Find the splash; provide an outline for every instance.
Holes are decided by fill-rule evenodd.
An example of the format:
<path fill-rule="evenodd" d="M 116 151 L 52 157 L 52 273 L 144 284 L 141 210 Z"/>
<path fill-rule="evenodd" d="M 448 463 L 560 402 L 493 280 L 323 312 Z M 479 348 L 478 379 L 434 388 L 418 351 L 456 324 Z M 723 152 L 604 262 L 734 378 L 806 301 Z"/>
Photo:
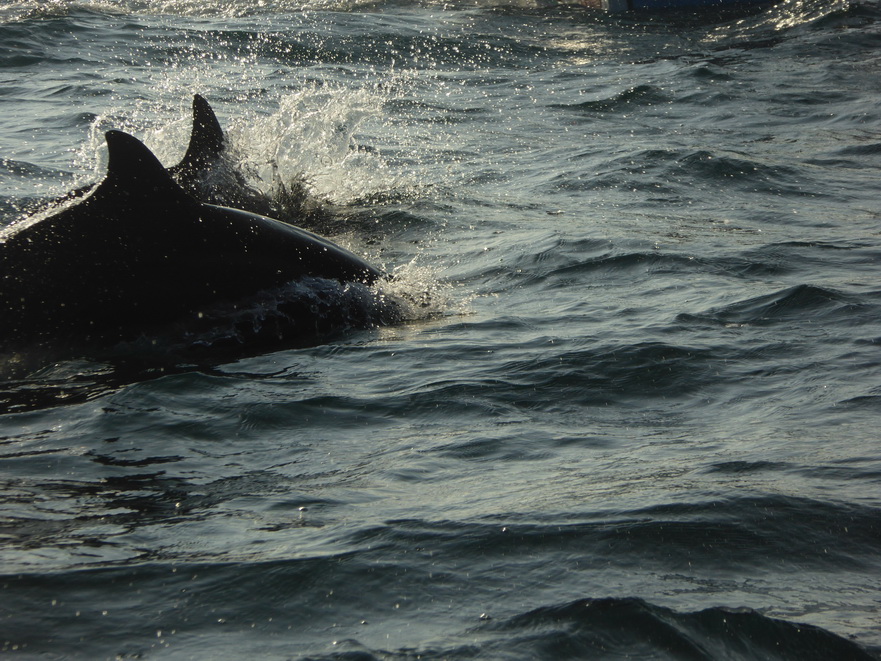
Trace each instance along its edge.
<path fill-rule="evenodd" d="M 403 312 L 403 320 L 408 321 L 426 320 L 443 316 L 452 316 L 468 314 L 470 310 L 470 305 L 476 296 L 473 292 L 466 292 L 456 284 L 439 278 L 436 267 L 421 263 L 418 256 L 393 270 L 393 279 L 377 284 L 377 290 L 383 295 L 399 301 Z"/>
<path fill-rule="evenodd" d="M 233 148 L 238 154 L 245 169 L 255 174 L 259 182 L 277 194 L 305 181 L 313 194 L 338 204 L 347 204 L 380 191 L 401 185 L 377 149 L 359 141 L 359 133 L 368 128 L 371 123 L 381 123 L 386 96 L 373 89 L 347 89 L 330 85 L 313 83 L 279 98 L 276 111 L 268 115 L 253 114 L 233 121 L 229 130 Z"/>

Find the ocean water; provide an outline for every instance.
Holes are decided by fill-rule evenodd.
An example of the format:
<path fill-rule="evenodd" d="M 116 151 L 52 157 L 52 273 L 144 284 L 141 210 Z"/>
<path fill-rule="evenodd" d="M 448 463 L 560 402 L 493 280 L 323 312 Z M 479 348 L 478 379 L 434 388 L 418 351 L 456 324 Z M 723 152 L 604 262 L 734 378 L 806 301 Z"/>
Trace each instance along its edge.
<path fill-rule="evenodd" d="M 0 2 L 0 224 L 13 223 L 34 206 L 104 176 L 104 130 L 122 128 L 144 140 L 166 165 L 180 159 L 189 134 L 192 94 L 205 95 L 229 134 L 236 165 L 269 197 L 299 183 L 323 211 L 316 229 L 396 276 L 376 292 L 315 291 L 325 317 L 345 307 L 339 321 L 306 343 L 253 344 L 248 337 L 168 361 L 137 343 L 100 353 L 7 357 L 0 393 L 0 646 L 4 657 L 54 659 L 881 659 L 881 125 L 881 11 L 877 3 L 797 0 L 730 10 L 606 16 L 575 6 L 529 1 L 194 0 Z M 372 314 L 390 298 L 406 302 L 399 316 Z M 258 323 L 273 313 L 268 303 L 251 312 Z"/>

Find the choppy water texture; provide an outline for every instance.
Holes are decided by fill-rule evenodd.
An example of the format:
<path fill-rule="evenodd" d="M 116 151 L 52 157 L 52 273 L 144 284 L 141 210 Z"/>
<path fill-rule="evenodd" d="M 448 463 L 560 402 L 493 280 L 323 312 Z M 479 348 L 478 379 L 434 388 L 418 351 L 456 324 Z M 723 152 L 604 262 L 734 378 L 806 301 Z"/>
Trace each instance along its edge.
<path fill-rule="evenodd" d="M 23 658 L 288 659 L 852 659 L 881 658 L 881 323 L 879 177 L 881 170 L 881 18 L 877 4 L 807 0 L 719 13 L 601 16 L 576 7 L 530 4 L 94 0 L 2 3 L 0 13 L 0 215 L 9 224 L 27 207 L 103 176 L 105 129 L 131 130 L 170 165 L 183 154 L 193 92 L 207 96 L 230 134 L 239 166 L 267 193 L 305 180 L 311 199 L 331 210 L 321 231 L 399 276 L 393 286 L 413 304 L 403 320 L 343 326 L 307 346 L 281 346 L 159 366 L 135 344 L 102 361 L 89 356 L 24 365 L 2 384 L 0 427 L 0 650 Z M 370 307 L 369 294 L 346 303 Z"/>

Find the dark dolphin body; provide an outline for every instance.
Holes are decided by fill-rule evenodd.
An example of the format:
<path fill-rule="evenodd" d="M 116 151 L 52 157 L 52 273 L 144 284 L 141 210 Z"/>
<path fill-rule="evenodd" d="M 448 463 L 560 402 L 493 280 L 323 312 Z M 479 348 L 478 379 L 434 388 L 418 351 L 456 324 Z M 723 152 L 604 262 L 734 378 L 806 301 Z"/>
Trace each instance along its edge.
<path fill-rule="evenodd" d="M 237 301 L 259 292 L 309 277 L 370 285 L 382 274 L 357 256 L 310 232 L 263 216 L 199 202 L 178 185 L 150 151 L 135 138 L 118 130 L 106 133 L 109 154 L 108 173 L 104 181 L 80 201 L 41 219 L 30 218 L 0 232 L 0 350 L 12 350 L 20 345 L 63 338 L 102 342 L 126 339 L 154 327 L 198 318 L 202 311 L 213 304 Z"/>

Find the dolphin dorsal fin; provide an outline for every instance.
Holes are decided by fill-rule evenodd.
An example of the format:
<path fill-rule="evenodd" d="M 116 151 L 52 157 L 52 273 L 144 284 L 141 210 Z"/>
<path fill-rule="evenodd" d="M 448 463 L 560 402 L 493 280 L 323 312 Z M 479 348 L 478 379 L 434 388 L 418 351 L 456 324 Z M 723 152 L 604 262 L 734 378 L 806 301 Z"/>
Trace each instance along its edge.
<path fill-rule="evenodd" d="M 123 195 L 128 198 L 143 197 L 148 200 L 155 200 L 161 195 L 167 199 L 192 200 L 186 192 L 178 185 L 156 157 L 142 142 L 130 134 L 117 130 L 110 130 L 105 133 L 108 150 L 108 167 L 107 174 L 90 198 L 99 198 L 111 195 Z"/>
<path fill-rule="evenodd" d="M 203 96 L 196 94 L 193 99 L 193 126 L 190 141 L 186 152 L 182 160 L 174 169 L 181 170 L 193 170 L 204 167 L 213 160 L 219 158 L 225 146 L 225 137 L 221 126 L 213 110 Z"/>

